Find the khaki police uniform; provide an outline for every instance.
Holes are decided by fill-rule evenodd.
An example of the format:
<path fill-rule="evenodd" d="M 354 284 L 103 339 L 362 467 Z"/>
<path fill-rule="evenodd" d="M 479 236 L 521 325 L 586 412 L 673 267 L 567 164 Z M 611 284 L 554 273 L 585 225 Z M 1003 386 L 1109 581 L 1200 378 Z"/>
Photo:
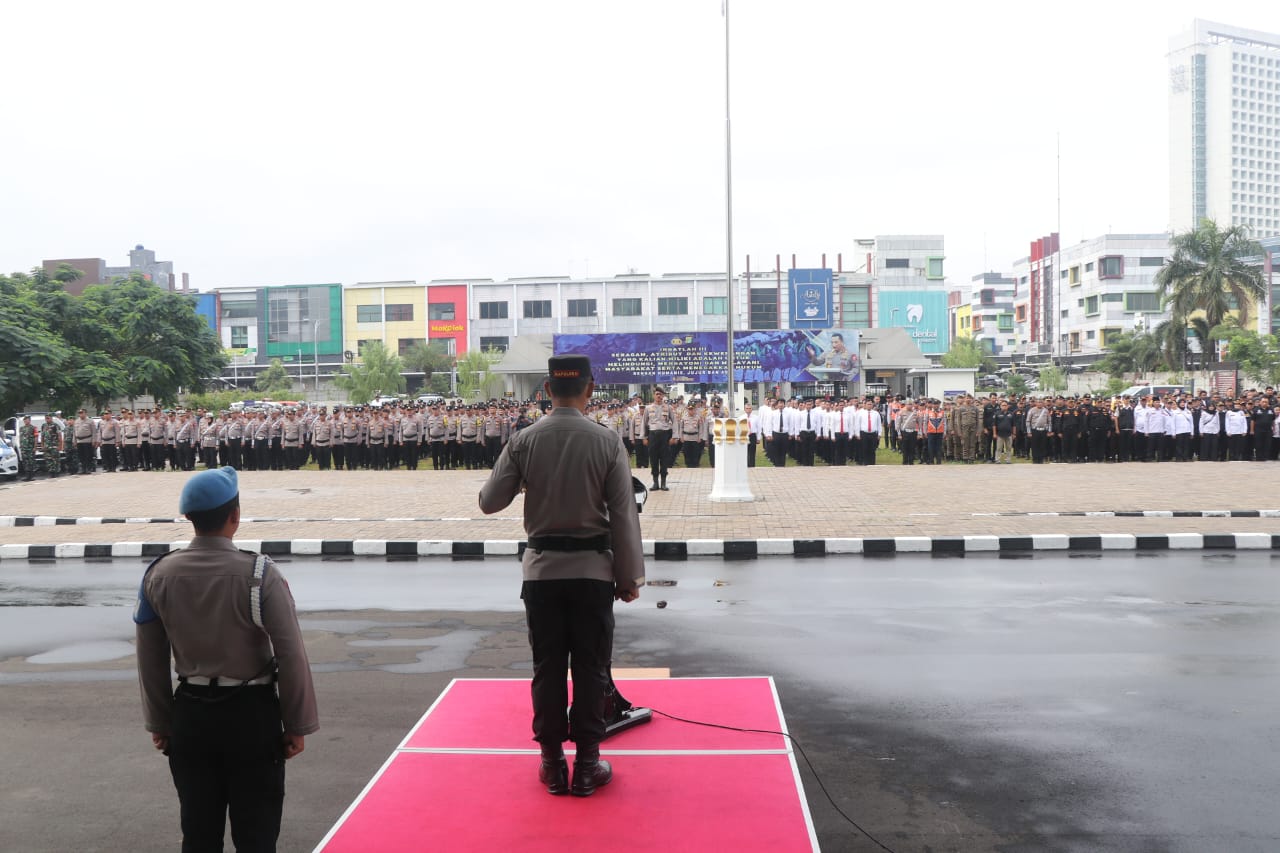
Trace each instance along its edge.
<path fill-rule="evenodd" d="M 279 831 L 284 790 L 283 734 L 308 735 L 320 728 L 312 677 L 289 587 L 273 563 L 264 556 L 237 550 L 231 538 L 197 534 L 188 547 L 159 558 L 145 573 L 135 614 L 138 665 L 146 730 L 167 740 L 170 769 L 180 798 L 184 849 L 220 849 L 229 807 L 236 849 L 273 849 Z M 175 669 L 180 679 L 175 691 L 170 673 Z"/>
<path fill-rule="evenodd" d="M 609 677 L 615 594 L 633 597 L 644 583 L 644 563 L 629 461 L 617 432 L 601 429 L 574 407 L 559 406 L 509 439 L 479 495 L 479 506 L 486 514 L 501 511 L 524 490 L 523 513 L 528 545 L 522 556 L 523 593 L 534 665 L 532 690 L 534 739 L 542 745 L 544 762 L 564 762 L 561 743 L 572 739 L 578 747 L 573 793 L 586 795 L 594 786 L 578 790 L 581 769 L 595 770 L 600 741 L 606 736 L 603 703 Z M 565 710 L 569 705 L 566 677 L 572 663 L 573 701 L 567 720 Z M 550 364 L 566 361 L 590 365 L 583 357 L 554 357 Z"/>

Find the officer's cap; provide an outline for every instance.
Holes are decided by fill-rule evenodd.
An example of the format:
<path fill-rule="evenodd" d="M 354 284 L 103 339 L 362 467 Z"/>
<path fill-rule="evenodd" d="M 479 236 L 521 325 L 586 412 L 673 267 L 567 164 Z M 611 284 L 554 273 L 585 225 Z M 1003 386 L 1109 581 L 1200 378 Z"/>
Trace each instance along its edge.
<path fill-rule="evenodd" d="M 190 513 L 211 510 L 224 505 L 238 495 L 238 479 L 236 470 L 228 465 L 221 468 L 203 471 L 187 480 L 181 492 L 179 512 L 185 515 Z"/>
<path fill-rule="evenodd" d="M 592 378 L 591 371 L 591 363 L 588 357 L 580 355 L 557 355 L 548 359 L 548 373 L 551 379 L 563 379 L 568 380 Z"/>

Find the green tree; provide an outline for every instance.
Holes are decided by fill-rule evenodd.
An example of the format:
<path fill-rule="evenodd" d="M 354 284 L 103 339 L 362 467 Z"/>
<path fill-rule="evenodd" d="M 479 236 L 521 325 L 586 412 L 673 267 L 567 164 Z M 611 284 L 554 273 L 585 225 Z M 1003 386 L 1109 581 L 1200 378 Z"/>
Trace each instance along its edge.
<path fill-rule="evenodd" d="M 1197 311 L 1203 311 L 1208 328 L 1219 325 L 1234 307 L 1238 307 L 1241 324 L 1247 327 L 1250 313 L 1267 296 L 1267 287 L 1261 268 L 1262 247 L 1250 238 L 1247 226 L 1231 226 L 1223 230 L 1211 219 L 1206 218 L 1193 230 L 1176 235 L 1172 238 L 1173 256 L 1157 273 L 1155 279 L 1163 304 L 1170 309 L 1174 322 L 1181 324 Z"/>
<path fill-rule="evenodd" d="M 457 373 L 458 394 L 466 400 L 490 388 L 494 378 L 491 372 L 492 365 L 501 359 L 502 353 L 494 348 L 484 352 L 472 350 L 458 358 L 456 367 Z"/>
<path fill-rule="evenodd" d="M 1261 335 L 1254 331 L 1235 327 L 1225 326 L 1223 330 L 1228 341 L 1228 350 L 1230 358 L 1238 364 L 1241 373 L 1260 386 L 1272 386 L 1280 384 L 1280 337 L 1275 334 Z"/>
<path fill-rule="evenodd" d="M 404 363 L 409 370 L 424 373 L 423 388 L 435 389 L 437 384 L 433 381 L 437 373 L 447 374 L 452 370 L 454 359 L 441 346 L 434 344 L 418 343 L 410 347 L 403 357 Z M 446 390 L 448 385 L 446 381 Z"/>
<path fill-rule="evenodd" d="M 941 366 L 948 368 L 977 368 L 984 373 L 994 373 L 994 363 L 991 359 L 978 340 L 970 337 L 956 337 L 949 350 L 941 357 Z"/>
<path fill-rule="evenodd" d="M 1023 375 L 1016 373 L 1009 373 L 1006 379 L 1006 392 L 1013 395 L 1022 395 L 1028 392 L 1028 384 L 1027 380 Z"/>
<path fill-rule="evenodd" d="M 1065 372 L 1061 368 L 1054 366 L 1049 366 L 1040 369 L 1038 376 L 1039 387 L 1041 391 L 1058 393 L 1066 390 L 1067 385 Z"/>
<path fill-rule="evenodd" d="M 1096 367 L 1111 376 L 1119 378 L 1128 373 L 1143 373 L 1158 369 L 1164 362 L 1164 356 L 1160 342 L 1154 334 L 1141 330 L 1130 332 L 1123 332 L 1109 337 L 1107 342 L 1108 354 L 1097 362 Z"/>
<path fill-rule="evenodd" d="M 360 357 L 361 363 L 351 366 L 343 366 L 342 371 L 335 379 L 335 384 L 348 393 L 349 400 L 356 405 L 367 403 L 380 394 L 402 393 L 407 383 L 403 375 L 404 363 L 399 355 L 389 352 L 381 342 L 373 342 L 366 345 Z"/>
<path fill-rule="evenodd" d="M 268 396 L 292 392 L 293 381 L 280 358 L 271 359 L 268 369 L 259 374 L 254 384 L 254 389 L 259 392 Z"/>
<path fill-rule="evenodd" d="M 24 410 L 34 401 L 57 396 L 59 377 L 69 370 L 75 354 L 57 329 L 60 321 L 58 306 L 51 304 L 46 290 L 40 286 L 34 277 L 19 273 L 12 276 L 0 276 L 0 412 L 6 413 Z"/>

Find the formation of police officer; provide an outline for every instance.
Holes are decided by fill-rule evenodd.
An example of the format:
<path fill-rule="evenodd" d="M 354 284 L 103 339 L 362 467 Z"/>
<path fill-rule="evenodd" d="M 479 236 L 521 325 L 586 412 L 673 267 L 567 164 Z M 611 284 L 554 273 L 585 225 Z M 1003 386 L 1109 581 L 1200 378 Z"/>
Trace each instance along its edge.
<path fill-rule="evenodd" d="M 304 751 L 305 737 L 320 728 L 312 676 L 289 585 L 268 557 L 237 549 L 233 541 L 241 518 L 236 470 L 228 467 L 200 472 L 184 483 L 178 510 L 191 521 L 195 533 L 188 546 L 158 558 L 144 573 L 135 608 L 136 654 L 145 724 L 155 748 L 165 753 L 179 799 L 184 851 L 221 850 L 228 814 L 237 851 L 273 851 L 279 834 L 285 786 L 285 761 Z"/>
<path fill-rule="evenodd" d="M 635 601 L 644 582 L 644 566 L 630 461 L 620 433 L 601 426 L 586 414 L 594 387 L 590 361 L 584 356 L 557 356 L 549 359 L 546 390 L 554 405 L 548 414 L 514 435 L 505 446 L 479 496 L 479 506 L 486 514 L 503 510 L 523 491 L 523 515 L 528 544 L 522 556 L 523 599 L 533 662 L 532 686 L 533 734 L 541 752 L 538 780 L 550 794 L 590 795 L 613 778 L 612 766 L 598 754 L 606 732 L 605 706 L 614 628 L 613 601 Z M 571 781 L 562 744 L 574 741 L 576 754 Z M 571 670 L 573 695 L 570 703 L 566 678 Z"/>

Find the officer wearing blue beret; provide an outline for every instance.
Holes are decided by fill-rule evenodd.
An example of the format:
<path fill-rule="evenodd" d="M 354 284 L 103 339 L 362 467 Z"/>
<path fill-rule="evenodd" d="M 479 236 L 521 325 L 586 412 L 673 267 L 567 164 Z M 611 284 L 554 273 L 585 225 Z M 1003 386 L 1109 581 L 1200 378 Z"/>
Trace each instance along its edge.
<path fill-rule="evenodd" d="M 241 520 L 236 469 L 224 467 L 197 473 L 184 484 L 178 510 L 192 522 L 195 534 L 188 547 L 159 557 L 145 572 L 135 609 L 137 659 L 145 722 L 155 747 L 168 755 L 171 774 L 179 796 L 184 851 L 221 850 L 228 812 L 236 850 L 274 851 L 280 827 L 284 792 L 284 761 L 304 751 L 305 736 L 318 730 L 318 715 L 311 672 L 289 586 L 274 564 L 264 555 L 238 550 L 232 541 Z M 171 675 L 176 669 L 179 683 L 175 691 Z"/>

